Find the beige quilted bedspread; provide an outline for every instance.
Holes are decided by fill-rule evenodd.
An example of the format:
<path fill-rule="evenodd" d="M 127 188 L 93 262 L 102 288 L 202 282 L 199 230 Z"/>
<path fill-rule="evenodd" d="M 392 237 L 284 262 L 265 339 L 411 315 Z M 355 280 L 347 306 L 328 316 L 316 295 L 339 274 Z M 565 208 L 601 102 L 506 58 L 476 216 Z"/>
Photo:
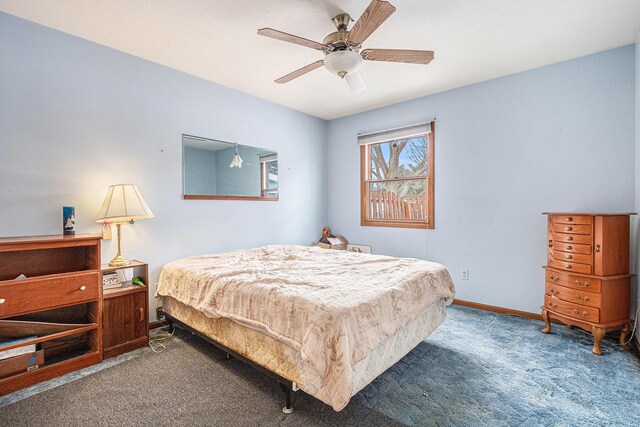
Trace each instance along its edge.
<path fill-rule="evenodd" d="M 260 248 L 183 259 L 165 265 L 160 277 L 157 295 L 171 297 L 211 317 L 225 317 L 269 335 L 299 351 L 302 358 L 309 361 L 328 388 L 327 393 L 334 409 L 341 410 L 348 402 L 354 389 L 353 366 L 384 341 L 406 325 L 434 303 L 442 299 L 451 304 L 455 291 L 450 275 L 442 265 L 414 259 L 396 258 L 301 246 L 269 246 Z"/>

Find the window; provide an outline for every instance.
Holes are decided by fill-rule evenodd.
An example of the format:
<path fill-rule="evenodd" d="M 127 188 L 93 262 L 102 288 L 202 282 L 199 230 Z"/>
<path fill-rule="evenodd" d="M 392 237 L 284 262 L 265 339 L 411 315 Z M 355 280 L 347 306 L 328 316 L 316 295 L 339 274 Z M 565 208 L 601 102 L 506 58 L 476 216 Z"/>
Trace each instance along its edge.
<path fill-rule="evenodd" d="M 399 129 L 358 136 L 361 153 L 361 226 L 371 226 L 417 228 L 434 228 L 434 162 L 434 122 Z"/>
<path fill-rule="evenodd" d="M 266 155 L 260 157 L 261 188 L 261 196 L 269 198 L 278 198 L 278 164 L 276 155 Z"/>

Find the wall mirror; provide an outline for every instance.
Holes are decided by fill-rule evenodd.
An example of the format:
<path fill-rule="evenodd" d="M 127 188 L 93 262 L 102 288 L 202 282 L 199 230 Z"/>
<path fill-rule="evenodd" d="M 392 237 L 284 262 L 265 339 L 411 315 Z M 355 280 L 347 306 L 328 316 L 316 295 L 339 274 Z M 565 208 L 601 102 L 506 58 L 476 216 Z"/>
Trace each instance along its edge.
<path fill-rule="evenodd" d="M 183 195 L 184 199 L 253 200 L 278 200 L 278 166 L 277 153 L 271 150 L 188 135 L 182 135 L 183 153 Z"/>

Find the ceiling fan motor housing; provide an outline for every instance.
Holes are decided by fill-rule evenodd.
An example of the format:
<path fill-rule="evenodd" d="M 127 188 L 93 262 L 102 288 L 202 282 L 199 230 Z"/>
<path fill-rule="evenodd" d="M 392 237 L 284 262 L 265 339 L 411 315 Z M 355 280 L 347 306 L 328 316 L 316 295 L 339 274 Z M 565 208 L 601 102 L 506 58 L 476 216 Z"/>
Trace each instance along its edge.
<path fill-rule="evenodd" d="M 339 30 L 330 34 L 324 38 L 323 43 L 326 47 L 326 51 L 331 51 L 344 50 L 348 48 L 353 46 L 347 39 L 348 35 L 348 31 Z"/>

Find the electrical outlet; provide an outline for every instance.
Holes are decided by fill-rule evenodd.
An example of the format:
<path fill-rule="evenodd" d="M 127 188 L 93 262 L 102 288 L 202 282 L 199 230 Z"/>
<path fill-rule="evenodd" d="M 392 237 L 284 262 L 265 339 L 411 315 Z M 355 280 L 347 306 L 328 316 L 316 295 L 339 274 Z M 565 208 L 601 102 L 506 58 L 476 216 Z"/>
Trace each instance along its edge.
<path fill-rule="evenodd" d="M 469 280 L 469 270 L 463 270 L 462 273 L 462 280 Z"/>

